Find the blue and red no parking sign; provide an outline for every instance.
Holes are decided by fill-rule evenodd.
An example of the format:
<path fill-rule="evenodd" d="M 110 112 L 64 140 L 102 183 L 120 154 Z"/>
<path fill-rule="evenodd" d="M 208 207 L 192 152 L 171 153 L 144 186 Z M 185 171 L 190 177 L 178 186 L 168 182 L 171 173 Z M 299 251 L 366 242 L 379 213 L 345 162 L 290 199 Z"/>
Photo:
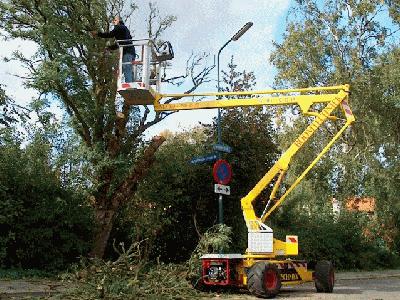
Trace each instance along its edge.
<path fill-rule="evenodd" d="M 225 185 L 229 183 L 231 181 L 232 175 L 232 170 L 230 165 L 226 160 L 220 159 L 215 162 L 215 163 L 213 167 L 213 176 L 215 181 L 219 184 Z"/>

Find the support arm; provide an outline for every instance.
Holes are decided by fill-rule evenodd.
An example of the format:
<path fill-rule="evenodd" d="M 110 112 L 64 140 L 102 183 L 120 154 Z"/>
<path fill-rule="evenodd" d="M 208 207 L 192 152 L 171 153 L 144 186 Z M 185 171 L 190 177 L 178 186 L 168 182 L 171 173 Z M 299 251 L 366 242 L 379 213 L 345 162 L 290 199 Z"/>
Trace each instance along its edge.
<path fill-rule="evenodd" d="M 298 137 L 287 150 L 247 195 L 241 199 L 241 204 L 245 221 L 249 230 L 258 230 L 258 224 L 265 221 L 270 214 L 285 200 L 287 196 L 300 182 L 310 170 L 322 157 L 331 147 L 340 136 L 344 133 L 345 129 L 353 123 L 355 119 L 347 103 L 349 91 L 349 85 L 343 85 L 330 87 L 283 90 L 240 92 L 199 93 L 197 94 L 172 94 L 158 95 L 154 104 L 155 111 L 178 110 L 187 110 L 211 108 L 228 108 L 244 106 L 281 105 L 298 105 L 304 115 L 315 117 L 311 123 Z M 344 125 L 325 147 L 288 189 L 269 210 L 265 210 L 261 217 L 257 217 L 254 209 L 253 204 L 262 191 L 275 179 L 278 174 L 282 174 L 273 187 L 270 200 L 274 198 L 281 183 L 283 175 L 288 170 L 291 160 L 295 155 L 316 132 L 324 122 L 328 120 L 337 121 L 337 117 L 332 115 L 332 112 L 340 105 L 346 117 L 346 121 Z M 160 103 L 161 98 L 176 97 L 207 97 L 236 96 L 249 96 L 249 98 L 243 99 L 214 100 L 197 102 L 169 103 L 164 104 Z M 319 112 L 309 111 L 312 105 L 317 103 L 324 103 L 327 105 Z M 321 92 L 331 91 L 339 91 L 336 93 L 324 94 Z"/>

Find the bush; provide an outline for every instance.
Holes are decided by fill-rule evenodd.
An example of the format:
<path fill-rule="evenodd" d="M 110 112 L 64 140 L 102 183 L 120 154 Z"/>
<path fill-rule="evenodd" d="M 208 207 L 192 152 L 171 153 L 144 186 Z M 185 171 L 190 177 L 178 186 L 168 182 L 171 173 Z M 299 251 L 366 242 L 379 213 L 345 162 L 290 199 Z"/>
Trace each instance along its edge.
<path fill-rule="evenodd" d="M 127 250 L 121 242 L 118 248 L 113 244 L 114 251 L 119 255 L 115 261 L 106 261 L 97 259 L 91 260 L 81 260 L 81 264 L 77 267 L 74 274 L 67 274 L 64 278 L 73 282 L 78 287 L 62 294 L 60 299 L 97 299 L 101 298 L 110 299 L 191 299 L 205 296 L 193 288 L 200 278 L 199 270 L 201 266 L 200 257 L 206 253 L 218 253 L 222 251 L 227 251 L 230 245 L 232 232 L 230 228 L 224 225 L 215 225 L 206 231 L 198 244 L 189 261 L 184 264 L 170 264 L 160 263 L 159 260 L 151 262 L 142 257 L 145 251 L 147 241 L 135 242 Z"/>
<path fill-rule="evenodd" d="M 396 255 L 389 250 L 378 236 L 370 234 L 366 234 L 369 228 L 373 227 L 374 221 L 364 214 L 351 212 L 342 211 L 339 218 L 335 219 L 333 215 L 328 213 L 324 213 L 308 215 L 302 214 L 292 215 L 290 227 L 284 229 L 280 228 L 276 233 L 295 234 L 299 236 L 299 250 L 300 258 L 310 261 L 329 260 L 333 262 L 336 268 L 341 269 L 365 269 L 390 268 L 398 264 L 399 260 Z"/>
<path fill-rule="evenodd" d="M 7 142 L 0 146 L 0 250 L 0 266 L 8 268 L 12 267 L 48 269 L 56 269 L 63 268 L 69 263 L 76 260 L 80 255 L 87 253 L 90 244 L 92 221 L 92 214 L 90 208 L 84 205 L 82 198 L 72 192 L 62 188 L 59 180 L 49 164 L 49 149 L 44 144 L 34 143 L 21 150 L 19 143 Z"/>

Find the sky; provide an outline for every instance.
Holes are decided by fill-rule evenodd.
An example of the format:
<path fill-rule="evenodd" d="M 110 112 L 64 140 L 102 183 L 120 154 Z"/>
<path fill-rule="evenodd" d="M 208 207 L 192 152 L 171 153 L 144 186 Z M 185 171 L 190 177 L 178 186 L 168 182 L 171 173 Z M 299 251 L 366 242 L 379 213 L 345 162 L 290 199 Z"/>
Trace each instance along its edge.
<path fill-rule="evenodd" d="M 175 53 L 175 57 L 168 75 L 180 74 L 184 73 L 186 61 L 192 53 L 210 52 L 210 64 L 213 60 L 212 57 L 217 54 L 220 47 L 227 41 L 247 22 L 253 22 L 253 26 L 237 41 L 230 43 L 221 53 L 220 68 L 224 69 L 233 54 L 239 70 L 254 71 L 257 82 L 257 89 L 269 89 L 273 83 L 274 69 L 269 62 L 269 56 L 273 48 L 272 41 L 280 39 L 284 31 L 287 12 L 291 2 L 290 0 L 171 0 L 155 0 L 162 15 L 171 14 L 177 16 L 177 21 L 164 34 L 162 38 L 171 42 Z M 194 126 L 201 122 L 210 124 L 217 113 L 216 109 L 210 110 L 178 112 L 148 130 L 147 135 L 152 136 L 166 129 L 173 131 L 180 131 Z M 11 74 L 23 76 L 26 71 L 16 62 L 8 62 L 0 61 L 0 83 L 5 85 L 7 93 L 20 104 L 25 105 L 35 96 L 35 92 L 22 87 L 22 80 Z M 133 14 L 132 19 L 128 24 L 135 38 L 142 38 L 146 36 L 146 19 L 148 12 L 148 1 L 141 0 L 136 2 L 140 8 Z M 0 57 L 8 57 L 14 50 L 19 50 L 26 55 L 32 55 L 35 50 L 34 44 L 17 40 L 1 41 Z M 212 80 L 210 84 L 202 86 L 199 91 L 216 91 L 217 72 L 215 68 L 210 76 Z M 63 111 L 53 102 L 52 109 L 56 114 L 61 115 Z M 163 92 L 180 92 L 176 88 L 163 86 Z M 180 90 L 184 93 L 184 86 Z"/>
<path fill-rule="evenodd" d="M 278 40 L 284 32 L 286 16 L 291 1 L 287 0 L 194 0 L 190 1 L 184 0 L 167 1 L 158 0 L 160 11 L 170 11 L 177 16 L 177 20 L 172 28 L 165 33 L 164 38 L 170 41 L 174 47 L 175 55 L 173 62 L 174 71 L 178 74 L 183 72 L 186 60 L 193 51 L 210 53 L 211 57 L 217 54 L 219 49 L 247 22 L 253 22 L 253 26 L 237 41 L 231 43 L 221 52 L 220 61 L 220 68 L 224 70 L 233 54 L 239 70 L 254 71 L 257 81 L 256 89 L 269 89 L 273 83 L 274 69 L 269 62 L 269 56 L 273 48 L 272 40 Z M 217 109 L 212 110 L 186 111 L 175 113 L 162 122 L 150 128 L 147 134 L 151 136 L 164 129 L 178 131 L 186 129 L 201 123 L 212 123 L 212 118 L 217 116 Z M 217 81 L 217 71 L 215 67 L 211 76 L 213 80 L 210 84 L 200 87 L 198 91 L 216 91 Z M 168 92 L 168 87 L 165 87 L 163 92 Z"/>

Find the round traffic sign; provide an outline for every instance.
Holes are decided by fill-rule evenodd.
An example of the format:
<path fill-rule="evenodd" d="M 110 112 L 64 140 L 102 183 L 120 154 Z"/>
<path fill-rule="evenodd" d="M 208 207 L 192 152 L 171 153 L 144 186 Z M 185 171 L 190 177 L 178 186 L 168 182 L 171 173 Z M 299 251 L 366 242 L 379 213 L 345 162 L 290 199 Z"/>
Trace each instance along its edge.
<path fill-rule="evenodd" d="M 231 181 L 232 175 L 232 170 L 230 165 L 226 160 L 220 159 L 215 162 L 213 169 L 213 174 L 214 180 L 218 183 L 223 185 L 227 184 Z"/>

